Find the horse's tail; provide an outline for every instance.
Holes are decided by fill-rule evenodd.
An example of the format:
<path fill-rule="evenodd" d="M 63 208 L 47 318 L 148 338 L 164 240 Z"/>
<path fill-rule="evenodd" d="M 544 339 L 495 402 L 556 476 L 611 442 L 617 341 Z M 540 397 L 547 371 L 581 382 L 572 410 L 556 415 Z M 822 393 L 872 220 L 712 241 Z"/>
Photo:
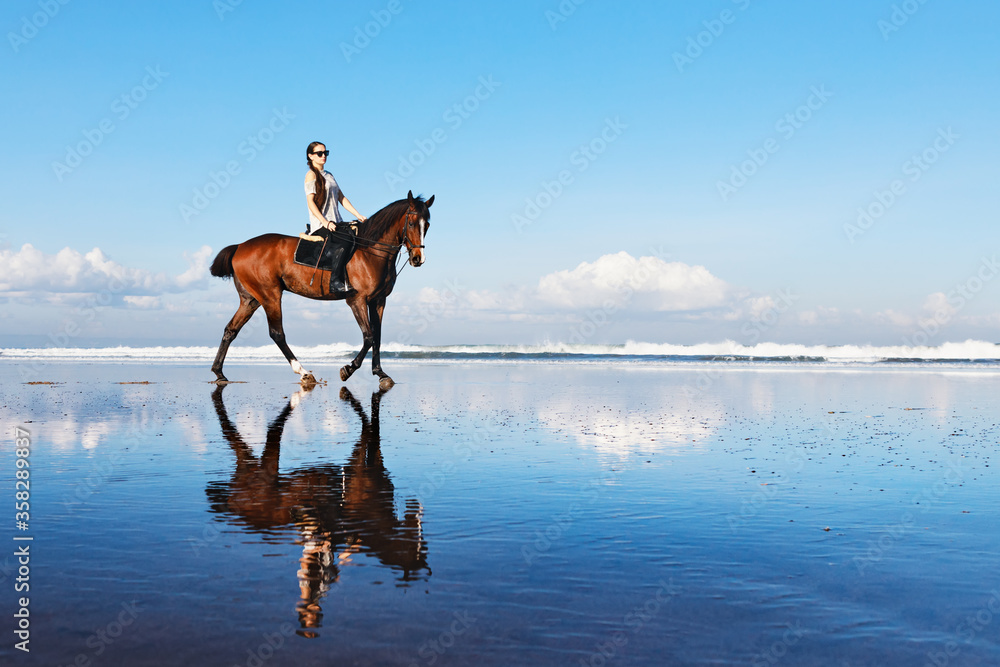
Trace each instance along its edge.
<path fill-rule="evenodd" d="M 214 260 L 210 268 L 210 272 L 212 276 L 223 278 L 228 278 L 233 277 L 234 273 L 233 266 L 233 257 L 239 245 L 231 245 L 221 250 Z"/>

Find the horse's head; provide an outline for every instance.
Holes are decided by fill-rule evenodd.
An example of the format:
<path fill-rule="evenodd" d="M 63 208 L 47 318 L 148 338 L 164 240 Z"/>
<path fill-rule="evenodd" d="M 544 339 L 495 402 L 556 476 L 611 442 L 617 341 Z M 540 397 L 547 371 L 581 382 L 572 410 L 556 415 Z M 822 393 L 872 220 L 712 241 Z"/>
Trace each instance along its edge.
<path fill-rule="evenodd" d="M 414 197 L 411 190 L 408 194 L 408 205 L 402 243 L 407 249 L 409 256 L 409 263 L 415 267 L 421 266 L 426 260 L 426 254 L 424 250 L 426 233 L 430 225 L 430 216 L 429 209 L 436 198 L 432 195 L 426 202 Z"/>

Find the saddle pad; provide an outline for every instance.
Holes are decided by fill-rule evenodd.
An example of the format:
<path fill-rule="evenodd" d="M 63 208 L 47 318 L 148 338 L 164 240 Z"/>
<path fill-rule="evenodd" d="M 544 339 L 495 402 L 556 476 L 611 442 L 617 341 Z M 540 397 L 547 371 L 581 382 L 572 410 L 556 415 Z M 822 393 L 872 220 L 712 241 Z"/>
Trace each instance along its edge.
<path fill-rule="evenodd" d="M 314 236 L 319 236 L 326 240 L 324 249 L 324 241 L 309 241 L 299 238 L 294 257 L 294 262 L 301 265 L 312 267 L 317 267 L 321 270 L 334 270 L 332 254 L 334 249 L 343 246 L 348 246 L 348 257 L 352 252 L 355 245 L 354 233 L 350 225 L 345 224 L 336 226 L 336 232 L 331 238 L 329 229 L 322 228 L 310 234 Z"/>

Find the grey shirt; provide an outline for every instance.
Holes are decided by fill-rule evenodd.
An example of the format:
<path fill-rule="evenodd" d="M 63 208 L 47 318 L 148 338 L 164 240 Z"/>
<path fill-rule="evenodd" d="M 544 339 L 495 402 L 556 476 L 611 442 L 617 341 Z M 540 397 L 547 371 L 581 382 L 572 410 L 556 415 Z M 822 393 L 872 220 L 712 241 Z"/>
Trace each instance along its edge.
<path fill-rule="evenodd" d="M 325 220 L 332 220 L 338 223 L 343 222 L 340 211 L 339 204 L 342 197 L 342 193 L 336 181 L 331 173 L 325 170 L 323 172 L 327 189 L 327 195 L 326 200 L 321 210 Z M 317 219 L 310 209 L 309 229 L 311 233 L 324 226 L 325 221 Z M 316 179 L 305 182 L 305 190 L 306 194 L 314 194 L 317 192 L 316 187 Z M 313 173 L 310 169 L 309 173 Z"/>

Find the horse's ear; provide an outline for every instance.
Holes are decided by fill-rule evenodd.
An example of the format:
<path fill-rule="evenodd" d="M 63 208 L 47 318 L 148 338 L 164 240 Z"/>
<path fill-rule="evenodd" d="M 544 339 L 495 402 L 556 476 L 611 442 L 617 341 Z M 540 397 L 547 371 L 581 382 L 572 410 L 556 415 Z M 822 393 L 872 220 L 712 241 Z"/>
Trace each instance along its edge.
<path fill-rule="evenodd" d="M 434 201 L 435 197 L 433 194 L 425 203 L 425 207 L 429 208 L 431 207 Z"/>
<path fill-rule="evenodd" d="M 414 201 L 412 190 L 411 190 L 409 191 L 408 192 L 408 201 L 410 205 L 413 205 Z"/>

